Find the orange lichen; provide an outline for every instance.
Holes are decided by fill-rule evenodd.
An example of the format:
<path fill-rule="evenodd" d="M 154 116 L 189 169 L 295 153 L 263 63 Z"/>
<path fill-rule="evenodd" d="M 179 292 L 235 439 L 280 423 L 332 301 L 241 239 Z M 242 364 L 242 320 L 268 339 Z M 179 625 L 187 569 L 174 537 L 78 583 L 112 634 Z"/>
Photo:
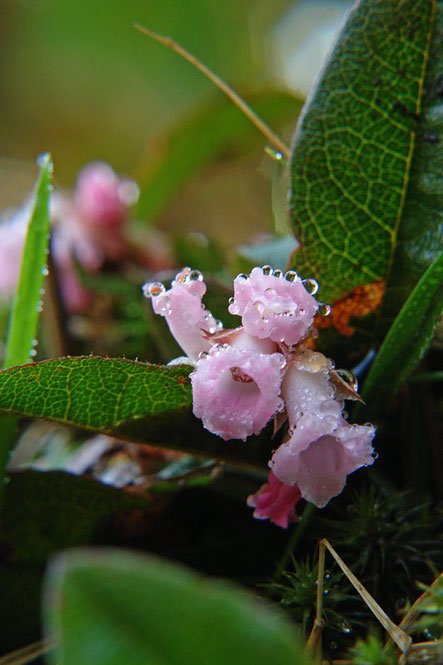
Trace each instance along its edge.
<path fill-rule="evenodd" d="M 360 318 L 376 310 L 382 301 L 385 285 L 383 281 L 379 280 L 372 283 L 359 286 L 355 288 L 342 298 L 333 303 L 330 316 L 326 317 L 317 315 L 314 324 L 317 329 L 334 327 L 343 335 L 348 337 L 354 334 L 356 328 L 348 323 L 352 317 Z"/>

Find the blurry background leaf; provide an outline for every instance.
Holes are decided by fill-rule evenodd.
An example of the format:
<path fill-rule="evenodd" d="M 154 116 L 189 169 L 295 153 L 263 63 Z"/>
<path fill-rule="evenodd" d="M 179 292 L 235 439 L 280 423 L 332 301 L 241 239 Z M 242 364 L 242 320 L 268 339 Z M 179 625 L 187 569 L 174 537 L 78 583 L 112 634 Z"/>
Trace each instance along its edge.
<path fill-rule="evenodd" d="M 248 150 L 265 142 L 259 131 L 231 101 L 223 99 L 213 103 L 185 118 L 181 118 L 177 127 L 156 138 L 155 143 L 148 146 L 142 166 L 133 174 L 142 189 L 137 209 L 138 215 L 152 221 L 172 202 L 177 192 L 205 166 L 220 159 L 243 154 Z M 278 126 L 286 122 L 294 125 L 302 105 L 302 101 L 284 93 L 268 92 L 245 97 L 245 100 L 269 126 Z"/>
<path fill-rule="evenodd" d="M 41 581 L 47 557 L 64 548 L 88 544 L 125 544 L 125 538 L 131 529 L 123 529 L 125 519 L 129 524 L 137 514 L 139 520 L 149 504 L 149 498 L 130 495 L 92 480 L 60 472 L 45 473 L 31 471 L 11 474 L 4 493 L 4 516 L 1 533 L 2 560 L 0 564 L 0 581 L 2 592 L 0 599 L 0 655 L 40 638 L 41 633 L 40 616 L 41 594 Z"/>
<path fill-rule="evenodd" d="M 302 245 L 293 258 L 293 264 L 304 276 L 319 279 L 321 298 L 334 302 L 360 285 L 375 283 L 388 277 L 396 244 L 410 172 L 412 155 L 422 100 L 424 80 L 429 54 L 429 44 L 434 22 L 435 0 L 397 0 L 387 3 L 382 0 L 360 0 L 351 11 L 296 132 L 291 168 L 292 180 L 290 198 L 291 217 L 295 232 Z"/>
<path fill-rule="evenodd" d="M 282 665 L 307 663 L 292 627 L 259 605 L 247 595 L 226 584 L 205 579 L 162 560 L 139 556 L 120 550 L 99 552 L 80 550 L 60 556 L 53 562 L 47 582 L 45 611 L 47 631 L 57 636 L 59 643 L 50 661 L 67 665 L 79 665 L 94 659 L 96 665 L 120 665 L 130 657 L 132 663 L 159 665 L 166 663 L 181 665 L 207 664 L 224 665 L 228 659 L 233 665 L 253 662 L 257 665 L 273 663 Z"/>

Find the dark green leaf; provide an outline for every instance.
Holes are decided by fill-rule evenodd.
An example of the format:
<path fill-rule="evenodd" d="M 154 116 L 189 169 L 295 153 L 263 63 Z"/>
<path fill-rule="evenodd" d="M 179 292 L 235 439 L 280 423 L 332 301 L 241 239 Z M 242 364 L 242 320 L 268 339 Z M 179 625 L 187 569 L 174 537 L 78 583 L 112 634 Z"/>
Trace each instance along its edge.
<path fill-rule="evenodd" d="M 291 167 L 290 209 L 293 227 L 303 247 L 294 254 L 294 267 L 305 277 L 314 277 L 320 282 L 322 298 L 331 301 L 341 297 L 359 285 L 387 279 L 393 258 L 405 199 L 422 100 L 423 88 L 436 3 L 432 0 L 360 0 L 353 7 L 296 132 Z"/>
<path fill-rule="evenodd" d="M 52 565 L 47 583 L 46 604 L 47 630 L 58 637 L 58 644 L 51 661 L 63 665 L 81 665 L 92 662 L 96 665 L 121 665 L 129 661 L 133 665 L 216 665 L 253 663 L 257 665 L 295 665 L 307 662 L 296 639 L 295 629 L 271 612 L 266 610 L 245 593 L 227 584 L 206 579 L 161 560 L 120 550 L 99 552 L 77 550 L 60 556 Z"/>
<path fill-rule="evenodd" d="M 13 368 L 0 372 L 0 411 L 17 415 L 40 418 L 75 426 L 130 441 L 159 445 L 209 457 L 219 457 L 233 462 L 261 466 L 268 460 L 271 445 L 266 431 L 258 437 L 250 437 L 246 446 L 238 441 L 224 442 L 220 437 L 210 434 L 192 414 L 192 395 L 189 374 L 192 368 L 185 366 L 167 367 L 121 359 L 109 359 L 93 357 L 67 357 Z"/>
<path fill-rule="evenodd" d="M 414 154 L 403 214 L 397 240 L 397 245 L 387 290 L 383 303 L 383 323 L 380 333 L 385 332 L 418 281 L 428 267 L 441 251 L 443 231 L 443 152 L 442 148 L 443 106 L 441 99 L 441 73 L 443 69 L 443 52 L 441 38 L 443 31 L 443 2 L 437 2 L 435 26 L 431 43 L 428 68 L 423 92 L 422 111 L 417 131 Z"/>
<path fill-rule="evenodd" d="M 150 146 L 148 158 L 141 168 L 134 174 L 140 184 L 142 192 L 139 200 L 137 212 L 140 217 L 152 220 L 160 214 L 178 192 L 195 174 L 209 163 L 227 155 L 244 154 L 244 151 L 256 147 L 262 135 L 232 102 L 224 100 L 210 105 L 205 109 L 181 121 L 176 130 L 159 138 L 156 144 Z M 295 120 L 303 103 L 288 94 L 267 92 L 246 99 L 263 119 L 271 125 Z"/>
<path fill-rule="evenodd" d="M 362 395 L 365 401 L 371 406 L 380 401 L 385 400 L 394 394 L 406 380 L 426 351 L 432 338 L 443 308 L 443 254 L 434 262 L 421 279 L 404 305 L 389 331 L 378 353 L 365 382 Z"/>
<path fill-rule="evenodd" d="M 8 544 L 8 559 L 10 563 L 19 563 L 36 564 L 45 563 L 48 557 L 55 552 L 65 548 L 88 544 L 115 543 L 116 531 L 112 526 L 117 517 L 137 509 L 146 509 L 149 504 L 149 498 L 129 494 L 95 480 L 58 471 L 52 472 L 25 471 L 11 474 L 4 493 L 4 504 L 5 508 L 2 526 L 2 537 Z"/>

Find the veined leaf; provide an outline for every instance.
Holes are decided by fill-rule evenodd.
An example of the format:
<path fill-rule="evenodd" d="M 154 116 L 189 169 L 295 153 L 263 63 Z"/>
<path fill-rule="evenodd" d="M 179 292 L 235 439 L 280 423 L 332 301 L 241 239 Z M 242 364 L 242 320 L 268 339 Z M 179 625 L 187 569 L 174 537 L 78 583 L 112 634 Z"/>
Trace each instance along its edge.
<path fill-rule="evenodd" d="M 443 106 L 441 96 L 441 73 L 443 69 L 443 51 L 441 41 L 443 30 L 443 4 L 441 0 L 437 3 L 435 25 L 430 47 L 429 61 L 423 93 L 422 111 L 417 130 L 414 154 L 401 224 L 399 230 L 394 260 L 383 304 L 381 333 L 385 332 L 399 311 L 421 276 L 442 251 L 443 241 L 443 152 L 441 144 L 443 125 Z"/>
<path fill-rule="evenodd" d="M 406 380 L 424 354 L 428 347 L 443 309 L 443 255 L 439 256 L 429 268 L 416 286 L 395 320 L 386 337 L 378 353 L 364 384 L 362 396 L 369 405 L 385 400 L 394 394 Z"/>
<path fill-rule="evenodd" d="M 149 154 L 134 174 L 142 189 L 137 210 L 138 216 L 151 220 L 158 216 L 189 179 L 208 164 L 223 156 L 241 154 L 246 150 L 254 147 L 262 139 L 260 133 L 232 102 L 224 100 L 221 102 L 213 103 L 203 110 L 182 120 L 177 128 L 161 137 L 154 144 L 149 146 Z M 288 94 L 266 92 L 247 99 L 264 121 L 272 124 L 293 121 L 301 109 L 302 101 Z"/>
<path fill-rule="evenodd" d="M 49 233 L 49 197 L 52 175 L 52 162 L 49 153 L 39 158 L 40 171 L 33 198 L 33 204 L 22 260 L 21 272 L 9 323 L 3 366 L 9 367 L 30 362 L 30 352 L 33 348 L 32 341 L 36 338 L 38 322 L 42 298 L 41 293 L 47 260 Z"/>
<path fill-rule="evenodd" d="M 269 457 L 270 442 L 266 432 L 257 437 L 250 437 L 247 446 L 238 441 L 226 442 L 204 429 L 200 421 L 192 415 L 192 391 L 188 376 L 192 368 L 186 366 L 168 367 L 148 364 L 122 359 L 110 359 L 94 357 L 67 357 L 11 368 L 0 372 L 0 412 L 44 419 L 75 426 L 133 442 L 148 443 L 209 457 L 218 457 L 236 463 L 262 467 Z"/>
<path fill-rule="evenodd" d="M 138 555 L 124 550 L 95 551 L 85 549 L 63 554 L 54 560 L 49 570 L 44 608 L 48 633 L 56 636 L 56 647 L 50 661 L 64 665 L 83 665 L 92 661 L 97 665 L 120 665 L 126 662 L 136 665 L 216 665 L 253 663 L 257 665 L 298 665 L 309 663 L 296 638 L 294 628 L 272 612 L 259 605 L 252 597 L 232 585 L 203 578 L 185 569 L 156 558 Z"/>
<path fill-rule="evenodd" d="M 295 134 L 291 168 L 290 210 L 295 233 L 303 246 L 294 254 L 293 265 L 305 277 L 314 277 L 319 281 L 321 298 L 331 301 L 341 298 L 358 286 L 386 280 L 389 274 L 398 237 L 410 174 L 418 123 L 420 119 L 424 83 L 437 0 L 361 0 L 353 6 Z"/>

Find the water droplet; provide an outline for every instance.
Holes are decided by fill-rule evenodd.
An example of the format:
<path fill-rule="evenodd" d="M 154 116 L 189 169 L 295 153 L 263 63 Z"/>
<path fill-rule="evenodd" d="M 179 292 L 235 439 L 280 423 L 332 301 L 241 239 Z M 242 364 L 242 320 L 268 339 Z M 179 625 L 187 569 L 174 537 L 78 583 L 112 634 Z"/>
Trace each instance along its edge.
<path fill-rule="evenodd" d="M 262 267 L 262 271 L 264 275 L 271 275 L 273 274 L 273 270 L 271 266 L 267 265 L 265 265 Z"/>
<path fill-rule="evenodd" d="M 351 386 L 353 390 L 357 391 L 358 389 L 358 381 L 356 377 L 353 373 L 352 371 L 345 369 L 339 369 L 338 371 L 337 369 L 337 374 L 347 383 Z"/>
<path fill-rule="evenodd" d="M 342 413 L 342 417 L 345 419 L 347 419 L 349 415 L 347 411 L 345 410 L 343 410 Z"/>
<path fill-rule="evenodd" d="M 319 303 L 318 311 L 320 315 L 324 316 L 328 316 L 331 312 L 331 307 L 329 304 L 323 303 Z"/>
<path fill-rule="evenodd" d="M 35 349 L 30 349 L 29 352 L 29 356 L 31 357 L 35 357 L 37 354 L 37 350 Z"/>
<path fill-rule="evenodd" d="M 268 463 L 268 467 L 272 469 L 273 467 L 274 469 L 275 464 L 276 463 L 272 460 L 271 459 Z"/>
<path fill-rule="evenodd" d="M 285 408 L 285 403 L 283 399 L 279 398 L 278 398 L 277 402 L 277 406 L 276 408 L 277 412 L 283 412 Z"/>
<path fill-rule="evenodd" d="M 43 303 L 40 299 L 37 303 L 36 307 L 36 311 L 39 313 L 41 313 L 43 310 Z"/>
<path fill-rule="evenodd" d="M 271 288 L 267 288 L 266 290 L 265 288 L 264 294 L 269 298 L 274 298 L 277 296 L 277 292 L 275 289 Z"/>
<path fill-rule="evenodd" d="M 49 270 L 47 266 L 44 266 L 41 271 L 41 274 L 44 276 L 48 276 L 49 274 Z"/>
<path fill-rule="evenodd" d="M 274 276 L 278 278 L 282 278 L 283 276 L 283 271 L 279 269 L 275 269 L 277 270 L 274 270 Z"/>
<path fill-rule="evenodd" d="M 352 631 L 351 627 L 349 625 L 346 621 L 343 620 L 340 625 L 340 627 L 341 631 L 347 634 L 351 633 Z"/>
<path fill-rule="evenodd" d="M 209 353 L 205 351 L 203 351 L 199 353 L 198 358 L 200 360 L 205 358 L 209 356 Z"/>
<path fill-rule="evenodd" d="M 38 344 L 38 340 L 36 339 L 32 339 L 31 341 L 31 345 L 32 347 L 36 347 Z"/>
<path fill-rule="evenodd" d="M 397 610 L 400 611 L 404 609 L 406 605 L 406 598 L 402 597 L 402 598 L 397 599 L 395 605 Z"/>
<path fill-rule="evenodd" d="M 249 277 L 250 276 L 244 273 L 239 273 L 236 278 L 236 279 L 243 280 L 247 280 Z"/>
<path fill-rule="evenodd" d="M 165 296 L 161 299 L 159 310 L 160 314 L 170 315 L 171 311 L 171 305 L 169 297 Z"/>
<path fill-rule="evenodd" d="M 54 191 L 54 187 L 53 184 L 49 183 L 48 186 L 48 191 L 50 192 Z"/>
<path fill-rule="evenodd" d="M 284 157 L 281 151 L 276 150 L 270 146 L 266 146 L 265 149 L 266 154 L 267 154 L 273 159 L 278 162 L 285 162 Z"/>
<path fill-rule="evenodd" d="M 149 298 L 158 296 L 166 290 L 163 284 L 159 282 L 155 282 L 151 283 L 147 283 L 143 285 L 142 290 L 145 297 Z"/>
<path fill-rule="evenodd" d="M 228 301 L 228 304 L 231 305 L 235 303 L 235 298 L 232 296 L 231 296 Z"/>
<path fill-rule="evenodd" d="M 200 271 L 196 270 L 192 270 L 189 274 L 189 280 L 192 281 L 203 281 L 203 275 Z"/>
<path fill-rule="evenodd" d="M 283 355 L 279 354 L 278 354 L 274 357 L 276 357 L 277 364 L 281 370 L 285 368 L 287 363 L 286 360 Z"/>
<path fill-rule="evenodd" d="M 215 322 L 218 329 L 221 330 L 223 329 L 223 325 L 222 321 L 218 320 L 215 321 L 217 322 Z"/>
<path fill-rule="evenodd" d="M 263 315 L 266 310 L 266 307 L 262 301 L 255 301 L 253 304 L 253 305 L 257 310 L 260 315 Z"/>
<path fill-rule="evenodd" d="M 297 280 L 298 276 L 296 272 L 292 270 L 290 270 L 285 273 L 285 279 L 290 282 L 293 282 Z"/>
<path fill-rule="evenodd" d="M 44 295 L 45 291 L 45 289 L 44 288 L 40 288 L 39 290 L 39 294 L 42 295 Z"/>
<path fill-rule="evenodd" d="M 372 451 L 371 456 L 374 460 L 378 459 L 379 455 L 379 453 L 375 451 Z"/>
<path fill-rule="evenodd" d="M 309 278 L 307 279 L 302 280 L 302 283 L 306 289 L 311 295 L 315 295 L 318 292 L 319 286 L 316 280 Z"/>

